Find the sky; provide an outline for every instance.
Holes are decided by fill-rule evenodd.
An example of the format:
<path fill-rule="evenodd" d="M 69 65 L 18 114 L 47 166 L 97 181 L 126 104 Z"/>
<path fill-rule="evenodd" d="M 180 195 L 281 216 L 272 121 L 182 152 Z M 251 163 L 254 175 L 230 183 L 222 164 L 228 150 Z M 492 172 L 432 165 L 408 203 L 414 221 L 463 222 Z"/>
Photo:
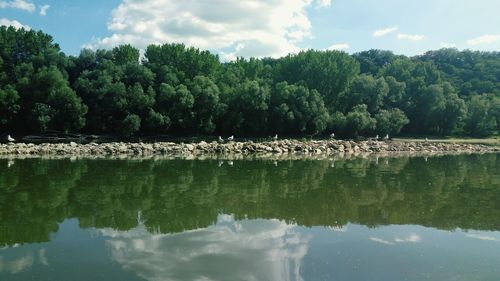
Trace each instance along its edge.
<path fill-rule="evenodd" d="M 0 0 L 0 25 L 10 25 L 40 30 L 52 35 L 63 51 L 70 55 L 78 55 L 82 48 L 111 48 L 117 45 L 129 43 L 141 49 L 150 44 L 181 43 L 217 53 L 224 60 L 231 60 L 237 57 L 277 57 L 307 49 L 336 49 L 352 53 L 372 49 L 391 50 L 397 54 L 418 55 L 427 51 L 448 47 L 487 51 L 500 51 L 500 0 L 252 0 L 73 0 L 69 1 L 53 0 Z"/>

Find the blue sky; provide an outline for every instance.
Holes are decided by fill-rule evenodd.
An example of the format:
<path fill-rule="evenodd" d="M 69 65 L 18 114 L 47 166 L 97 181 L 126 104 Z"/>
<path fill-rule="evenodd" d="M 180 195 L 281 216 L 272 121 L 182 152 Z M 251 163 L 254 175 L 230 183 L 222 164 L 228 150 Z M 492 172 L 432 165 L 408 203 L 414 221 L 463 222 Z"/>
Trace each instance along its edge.
<path fill-rule="evenodd" d="M 317 0 L 123 0 L 78 0 L 68 1 L 46 0 L 0 0 L 0 24 L 31 27 L 36 30 L 40 29 L 52 35 L 65 53 L 77 55 L 82 47 L 97 48 L 110 48 L 118 44 L 129 43 L 141 48 L 153 43 L 180 42 L 219 53 L 223 59 L 232 59 L 237 56 L 279 56 L 306 48 L 323 49 L 341 49 L 350 53 L 374 48 L 391 50 L 398 54 L 415 55 L 429 50 L 452 46 L 460 49 L 489 50 L 500 51 L 500 1 L 496 0 Z"/>

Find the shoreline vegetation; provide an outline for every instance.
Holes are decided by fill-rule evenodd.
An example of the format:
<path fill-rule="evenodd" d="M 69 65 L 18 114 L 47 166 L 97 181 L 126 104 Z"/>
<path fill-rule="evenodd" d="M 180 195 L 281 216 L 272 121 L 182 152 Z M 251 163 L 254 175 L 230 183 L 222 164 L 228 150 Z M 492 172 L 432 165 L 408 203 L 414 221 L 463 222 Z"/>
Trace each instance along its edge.
<path fill-rule="evenodd" d="M 179 157 L 191 158 L 199 156 L 222 155 L 245 155 L 249 156 L 256 155 L 281 156 L 308 156 L 312 155 L 323 156 L 352 156 L 378 154 L 382 155 L 397 154 L 417 154 L 428 155 L 444 153 L 456 154 L 471 153 L 500 153 L 500 144 L 494 139 L 484 142 L 473 140 L 418 140 L 414 139 L 410 140 L 401 139 L 389 140 L 306 140 L 285 139 L 281 140 L 259 141 L 199 141 L 187 143 L 181 142 L 156 142 L 152 143 L 136 142 L 112 142 L 98 143 L 94 142 L 82 144 L 74 142 L 64 143 L 14 143 L 0 144 L 0 156 L 80 156 L 85 157 L 100 156 L 109 156 L 113 157 L 120 156 L 131 157 L 154 156 Z"/>
<path fill-rule="evenodd" d="M 333 133 L 341 139 L 382 136 L 440 136 L 479 137 L 498 136 L 500 129 L 500 53 L 450 49 L 431 51 L 419 56 L 408 57 L 381 50 L 372 50 L 351 54 L 340 51 L 306 50 L 279 58 L 242 58 L 229 62 L 221 62 L 218 56 L 209 52 L 173 43 L 148 46 L 141 55 L 140 50 L 130 45 L 122 45 L 109 50 L 95 50 L 83 49 L 78 56 L 68 56 L 62 52 L 51 36 L 42 32 L 2 26 L 0 30 L 0 134 L 13 136 L 36 135 L 50 131 L 71 132 L 92 135 L 111 135 L 121 139 L 152 135 L 199 136 L 214 135 L 261 136 L 278 135 L 295 138 L 328 136 Z"/>

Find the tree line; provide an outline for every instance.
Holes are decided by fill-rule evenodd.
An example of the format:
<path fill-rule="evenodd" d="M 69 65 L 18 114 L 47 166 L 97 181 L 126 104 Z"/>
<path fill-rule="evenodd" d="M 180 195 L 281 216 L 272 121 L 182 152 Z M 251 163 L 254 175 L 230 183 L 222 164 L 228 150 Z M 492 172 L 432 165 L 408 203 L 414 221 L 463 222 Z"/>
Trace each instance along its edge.
<path fill-rule="evenodd" d="M 500 53 L 450 49 L 431 51 L 419 56 L 411 57 L 396 55 L 389 51 L 371 50 L 350 55 L 340 51 L 323 51 L 309 50 L 276 59 L 241 58 L 231 62 L 221 62 L 217 55 L 181 44 L 149 45 L 142 56 L 138 49 L 130 45 L 121 45 L 109 50 L 95 50 L 83 49 L 78 56 L 66 56 L 51 36 L 42 32 L 2 26 L 0 30 L 0 131 L 15 134 L 41 133 L 50 130 L 113 135 L 125 137 L 141 135 L 213 135 L 268 136 L 276 133 L 289 136 L 326 135 L 332 132 L 341 137 L 357 137 L 379 135 L 428 135 L 491 136 L 500 132 Z"/>

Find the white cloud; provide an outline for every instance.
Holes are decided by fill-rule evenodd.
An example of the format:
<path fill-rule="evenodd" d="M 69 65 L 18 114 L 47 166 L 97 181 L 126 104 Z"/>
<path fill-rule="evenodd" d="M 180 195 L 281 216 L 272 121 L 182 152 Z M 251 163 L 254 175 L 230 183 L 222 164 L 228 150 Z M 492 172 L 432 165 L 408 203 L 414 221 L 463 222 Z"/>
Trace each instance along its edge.
<path fill-rule="evenodd" d="M 396 26 L 392 26 L 394 27 L 389 27 L 384 29 L 380 29 L 375 31 L 374 30 L 373 37 L 380 37 L 389 34 L 398 30 L 399 28 Z"/>
<path fill-rule="evenodd" d="M 348 50 L 350 47 L 350 45 L 346 43 L 341 43 L 343 44 L 334 44 L 327 48 L 326 50 Z"/>
<path fill-rule="evenodd" d="M 46 15 L 48 10 L 50 7 L 50 5 L 44 5 L 40 7 L 40 15 L 44 16 Z"/>
<path fill-rule="evenodd" d="M 11 20 L 4 18 L 0 18 L 0 26 L 10 26 L 14 27 L 18 29 L 23 28 L 27 30 L 30 30 L 31 28 L 30 26 L 21 24 L 21 23 L 16 20 Z"/>
<path fill-rule="evenodd" d="M 424 39 L 426 37 L 422 35 L 413 35 L 401 33 L 397 35 L 397 38 L 401 40 L 419 41 Z"/>
<path fill-rule="evenodd" d="M 332 2 L 332 0 L 317 0 L 316 3 L 316 7 L 319 8 L 330 7 Z"/>
<path fill-rule="evenodd" d="M 34 12 L 36 8 L 35 4 L 32 3 L 24 0 L 14 0 L 12 1 L 0 1 L 0 8 L 12 8 L 24 10 L 30 12 Z"/>
<path fill-rule="evenodd" d="M 443 42 L 440 44 L 440 48 L 456 48 L 457 46 L 456 44 L 452 43 Z"/>
<path fill-rule="evenodd" d="M 113 12 L 107 28 L 114 34 L 105 38 L 98 38 L 93 41 L 89 45 L 95 48 L 109 48 L 120 44 L 129 43 L 144 49 L 148 44 L 180 43 L 217 52 L 224 52 L 225 56 L 232 57 L 240 56 L 247 57 L 251 56 L 260 57 L 269 56 L 276 57 L 300 51 L 296 44 L 311 36 L 312 26 L 307 14 L 306 10 L 315 4 L 319 5 L 327 4 L 331 1 L 295 0 L 242 0 L 238 1 L 230 0 L 205 1 L 200 0 L 124 0 Z"/>
<path fill-rule="evenodd" d="M 493 35 L 487 34 L 467 41 L 468 44 L 474 46 L 476 45 L 487 44 L 495 43 L 500 41 L 500 34 Z"/>
<path fill-rule="evenodd" d="M 302 262 L 308 251 L 310 238 L 294 230 L 295 226 L 278 220 L 250 220 L 236 221 L 233 216 L 222 215 L 217 218 L 217 223 L 209 227 L 175 234 L 152 234 L 146 231 L 144 224 L 130 231 L 122 232 L 109 229 L 96 230 L 105 238 L 110 250 L 112 258 L 126 269 L 133 272 L 144 279 L 152 281 L 169 280 L 292 280 L 298 281 L 303 280 L 301 273 Z M 210 265 L 210 270 L 207 270 L 207 261 Z M 218 263 L 210 263 L 215 258 Z"/>

